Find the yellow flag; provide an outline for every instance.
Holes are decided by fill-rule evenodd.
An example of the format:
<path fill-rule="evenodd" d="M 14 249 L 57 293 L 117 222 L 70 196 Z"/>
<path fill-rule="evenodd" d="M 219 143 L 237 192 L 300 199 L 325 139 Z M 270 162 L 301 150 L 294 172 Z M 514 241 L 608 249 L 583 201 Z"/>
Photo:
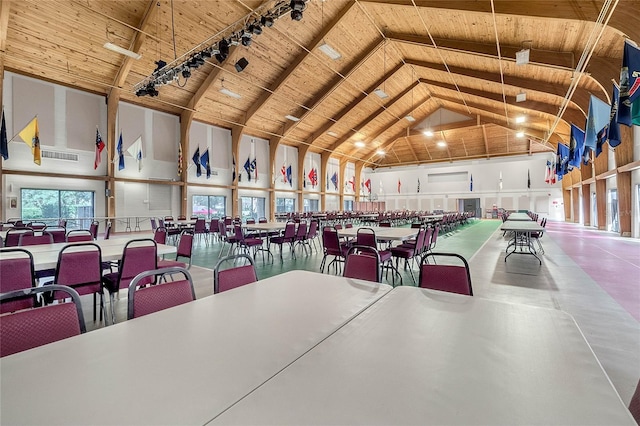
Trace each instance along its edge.
<path fill-rule="evenodd" d="M 19 134 L 19 135 L 25 144 L 30 147 L 34 158 L 34 163 L 41 166 L 41 155 L 37 117 L 35 117 Z"/>

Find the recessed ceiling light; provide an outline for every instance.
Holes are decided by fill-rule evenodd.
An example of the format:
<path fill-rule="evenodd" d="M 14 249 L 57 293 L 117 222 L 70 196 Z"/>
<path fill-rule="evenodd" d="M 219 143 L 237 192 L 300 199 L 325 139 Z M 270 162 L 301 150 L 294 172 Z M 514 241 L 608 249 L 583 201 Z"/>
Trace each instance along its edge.
<path fill-rule="evenodd" d="M 300 120 L 299 118 L 291 115 L 286 115 L 285 118 L 292 121 L 296 122 Z"/>
<path fill-rule="evenodd" d="M 405 116 L 405 118 L 406 119 L 411 122 L 415 122 L 416 120 L 412 115 L 409 115 Z"/>
<path fill-rule="evenodd" d="M 236 99 L 240 99 L 241 97 L 241 95 L 228 89 L 223 87 L 219 91 L 224 94 L 231 97 Z"/>
<path fill-rule="evenodd" d="M 385 155 L 385 151 L 380 149 L 376 151 L 376 154 L 379 155 L 383 156 Z"/>
<path fill-rule="evenodd" d="M 377 88 L 372 92 L 382 99 L 385 99 L 389 97 L 389 95 L 380 88 Z"/>
<path fill-rule="evenodd" d="M 447 146 L 447 143 L 444 141 L 438 141 L 437 144 L 437 146 L 442 148 Z"/>
<path fill-rule="evenodd" d="M 520 138 L 524 137 L 524 133 L 523 131 L 519 131 L 516 133 L 516 137 Z"/>
<path fill-rule="evenodd" d="M 529 63 L 529 58 L 530 50 L 528 49 L 524 49 L 517 52 L 516 53 L 516 64 L 519 65 L 524 65 Z"/>
<path fill-rule="evenodd" d="M 526 94 L 525 92 L 521 92 L 516 95 L 516 102 L 522 102 L 526 101 Z"/>
<path fill-rule="evenodd" d="M 326 55 L 333 60 L 337 60 L 341 58 L 341 54 L 332 47 L 325 42 L 318 47 L 320 51 Z"/>
<path fill-rule="evenodd" d="M 515 122 L 518 123 L 524 123 L 526 119 L 525 116 L 519 116 L 515 118 Z"/>
<path fill-rule="evenodd" d="M 356 147 L 360 148 L 365 147 L 365 143 L 362 141 L 357 141 L 354 143 Z"/>
<path fill-rule="evenodd" d="M 424 132 L 423 130 L 423 134 L 426 136 L 430 137 L 434 136 L 434 135 L 433 131 L 429 130 L 425 130 Z"/>
<path fill-rule="evenodd" d="M 338 137 L 338 134 L 337 133 L 332 131 L 328 131 L 327 134 L 330 136 L 334 137 Z"/>

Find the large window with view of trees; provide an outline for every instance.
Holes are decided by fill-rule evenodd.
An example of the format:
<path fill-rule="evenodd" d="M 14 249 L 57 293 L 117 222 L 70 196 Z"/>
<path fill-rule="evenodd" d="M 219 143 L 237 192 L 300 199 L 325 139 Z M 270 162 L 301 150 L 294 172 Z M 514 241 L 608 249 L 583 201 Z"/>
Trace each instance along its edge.
<path fill-rule="evenodd" d="M 306 212 L 318 212 L 319 210 L 319 200 L 315 199 L 311 199 L 305 198 L 303 201 L 303 211 Z"/>
<path fill-rule="evenodd" d="M 295 199 L 293 198 L 276 198 L 276 213 L 289 212 L 294 212 L 295 210 Z"/>
<path fill-rule="evenodd" d="M 248 219 L 253 219 L 258 220 L 259 218 L 266 217 L 265 210 L 265 198 L 259 197 L 240 197 L 241 219 L 245 221 Z"/>
<path fill-rule="evenodd" d="M 213 217 L 222 218 L 226 216 L 226 196 L 197 195 L 194 195 L 192 199 L 192 214 L 196 216 L 202 217 L 209 219 Z"/>
<path fill-rule="evenodd" d="M 33 189 L 21 188 L 22 212 L 21 219 L 26 222 L 33 220 L 44 221 L 51 224 L 57 224 L 59 218 L 63 218 L 67 219 L 67 227 L 72 228 L 82 228 L 87 229 L 95 216 L 94 211 L 94 203 L 95 195 L 94 191 L 55 190 L 51 189 Z"/>

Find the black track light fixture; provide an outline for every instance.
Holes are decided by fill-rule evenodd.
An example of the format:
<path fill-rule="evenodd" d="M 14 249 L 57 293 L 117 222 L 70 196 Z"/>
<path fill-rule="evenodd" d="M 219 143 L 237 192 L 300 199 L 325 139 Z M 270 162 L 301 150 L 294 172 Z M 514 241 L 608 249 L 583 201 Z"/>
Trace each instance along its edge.
<path fill-rule="evenodd" d="M 183 69 L 181 75 L 182 73 L 183 78 L 187 79 L 191 76 L 191 72 L 189 68 L 190 67 L 187 67 Z"/>
<path fill-rule="evenodd" d="M 303 17 L 303 12 L 306 8 L 306 1 L 304 0 L 291 0 L 290 5 L 291 11 L 290 15 L 292 20 L 296 21 L 300 21 Z"/>
<path fill-rule="evenodd" d="M 159 61 L 155 61 L 155 63 L 157 66 L 154 72 L 154 73 L 159 71 L 167 65 L 167 63 L 166 62 L 162 60 L 157 60 Z"/>
<path fill-rule="evenodd" d="M 251 45 L 252 41 L 252 37 L 251 33 L 244 33 L 241 38 L 241 44 L 246 47 L 248 47 Z"/>
<path fill-rule="evenodd" d="M 260 24 L 256 22 L 252 23 L 248 28 L 250 32 L 255 35 L 259 35 L 262 34 L 262 28 Z"/>
<path fill-rule="evenodd" d="M 236 62 L 235 67 L 236 71 L 240 73 L 241 72 L 247 67 L 249 63 L 247 59 L 243 57 Z"/>
<path fill-rule="evenodd" d="M 273 26 L 274 22 L 274 20 L 272 17 L 266 16 L 262 16 L 260 21 L 262 25 L 269 28 Z"/>

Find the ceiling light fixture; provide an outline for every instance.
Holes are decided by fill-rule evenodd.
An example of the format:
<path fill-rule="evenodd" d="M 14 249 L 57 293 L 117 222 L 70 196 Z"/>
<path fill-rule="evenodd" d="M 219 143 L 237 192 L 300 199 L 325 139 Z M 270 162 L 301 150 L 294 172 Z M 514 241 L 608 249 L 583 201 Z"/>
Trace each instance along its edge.
<path fill-rule="evenodd" d="M 337 60 L 343 57 L 342 56 L 337 50 L 336 50 L 331 46 L 325 42 L 318 47 L 320 51 L 333 60 Z"/>
<path fill-rule="evenodd" d="M 525 65 L 529 63 L 530 49 L 532 42 L 531 40 L 527 40 L 522 43 L 523 49 L 517 52 L 516 53 L 516 64 L 519 65 Z M 527 48 L 525 48 L 525 44 L 527 44 L 530 46 Z"/>
<path fill-rule="evenodd" d="M 382 156 L 384 156 L 386 154 L 384 150 L 379 149 L 379 150 L 376 151 L 376 154 Z"/>
<path fill-rule="evenodd" d="M 356 141 L 354 144 L 356 147 L 361 148 L 365 147 L 365 143 L 362 141 Z"/>
<path fill-rule="evenodd" d="M 415 122 L 416 120 L 413 116 L 409 114 L 410 115 L 405 116 L 405 119 L 409 121 L 410 122 Z"/>
<path fill-rule="evenodd" d="M 423 131 L 423 134 L 428 137 L 432 137 L 434 136 L 434 132 L 431 130 L 427 130 Z"/>
<path fill-rule="evenodd" d="M 516 137 L 519 138 L 523 138 L 524 136 L 525 135 L 523 131 L 519 131 L 516 133 Z"/>
<path fill-rule="evenodd" d="M 515 118 L 515 122 L 519 124 L 524 123 L 526 119 L 525 116 L 521 115 L 523 116 L 519 116 Z"/>
<path fill-rule="evenodd" d="M 442 141 L 438 141 L 437 144 L 438 147 L 443 148 L 447 146 L 447 143 L 446 142 L 441 140 Z"/>
<path fill-rule="evenodd" d="M 222 87 L 219 91 L 221 93 L 236 99 L 240 99 L 241 97 L 241 95 L 226 88 Z"/>
<path fill-rule="evenodd" d="M 338 137 L 338 134 L 337 133 L 332 131 L 328 131 L 327 134 L 330 136 L 334 137 Z"/>
<path fill-rule="evenodd" d="M 522 102 L 526 101 L 526 94 L 525 92 L 521 92 L 516 95 L 516 102 Z"/>
<path fill-rule="evenodd" d="M 138 60 L 142 58 L 142 55 L 127 49 L 121 47 L 110 42 L 106 42 L 103 47 L 112 51 L 125 55 L 134 59 Z"/>
<path fill-rule="evenodd" d="M 285 118 L 291 121 L 298 122 L 296 121 L 300 121 L 301 120 L 297 117 L 290 115 L 286 115 Z"/>
<path fill-rule="evenodd" d="M 389 96 L 383 89 L 379 88 L 376 89 L 372 92 L 377 95 L 379 98 L 384 99 L 388 98 Z"/>

